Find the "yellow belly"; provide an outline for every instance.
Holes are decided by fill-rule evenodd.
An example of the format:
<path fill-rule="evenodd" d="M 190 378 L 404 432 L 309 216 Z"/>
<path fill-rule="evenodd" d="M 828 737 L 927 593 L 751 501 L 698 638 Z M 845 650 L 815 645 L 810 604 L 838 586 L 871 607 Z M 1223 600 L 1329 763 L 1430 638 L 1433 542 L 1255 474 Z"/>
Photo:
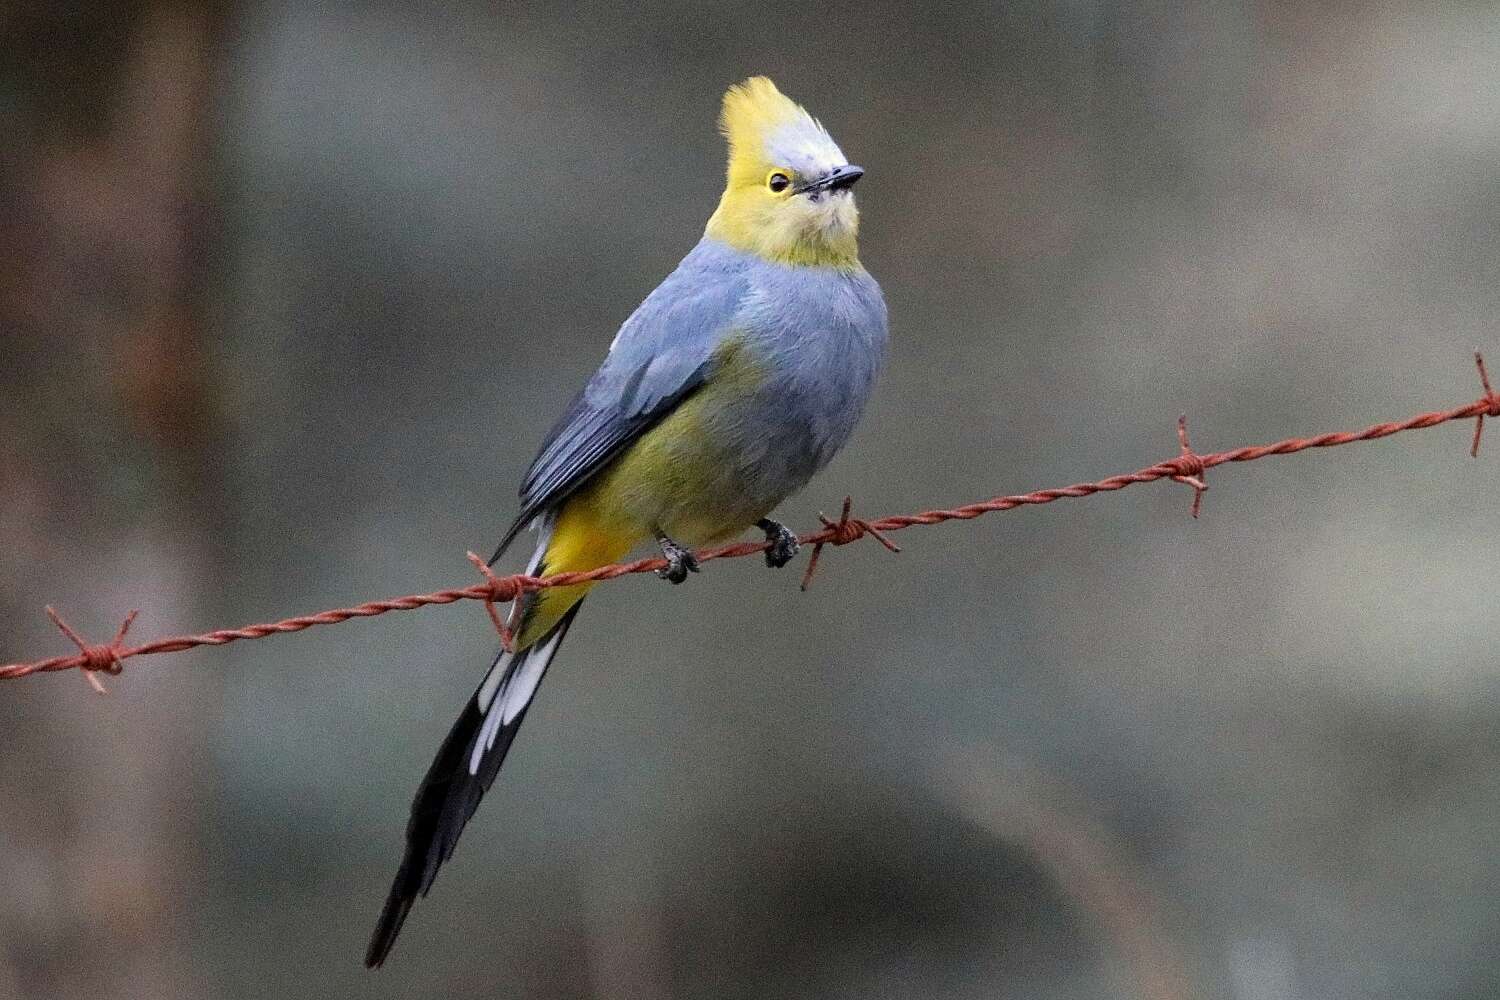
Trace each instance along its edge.
<path fill-rule="evenodd" d="M 633 548 L 663 532 L 686 547 L 712 544 L 740 534 L 769 512 L 771 505 L 749 499 L 737 485 L 735 469 L 744 456 L 728 454 L 714 422 L 724 419 L 728 403 L 753 391 L 761 376 L 754 366 L 732 357 L 722 359 L 715 380 L 698 390 L 575 493 L 559 508 L 543 566 L 546 573 L 582 571 L 622 560 Z M 519 618 L 517 645 L 522 649 L 544 636 L 593 585 L 544 590 L 528 601 Z"/>
<path fill-rule="evenodd" d="M 684 402 L 681 406 L 604 470 L 577 498 L 640 540 L 662 532 L 684 545 L 696 546 L 715 542 L 742 531 L 767 513 L 740 488 L 738 470 L 744 456 L 731 452 L 710 424 L 724 413 L 716 392 L 708 389 Z"/>

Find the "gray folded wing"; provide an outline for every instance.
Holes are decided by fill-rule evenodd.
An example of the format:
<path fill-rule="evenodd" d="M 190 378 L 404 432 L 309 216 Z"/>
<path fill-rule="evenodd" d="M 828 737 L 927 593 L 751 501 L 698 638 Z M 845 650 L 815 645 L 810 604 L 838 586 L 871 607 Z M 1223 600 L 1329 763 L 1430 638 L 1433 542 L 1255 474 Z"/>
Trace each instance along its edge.
<path fill-rule="evenodd" d="M 716 253 L 700 244 L 624 323 L 603 364 L 555 424 L 527 472 L 520 491 L 522 507 L 489 562 L 495 562 L 515 538 L 536 517 L 561 502 L 713 375 L 716 350 L 732 331 L 745 283 L 740 269 L 726 266 Z"/>

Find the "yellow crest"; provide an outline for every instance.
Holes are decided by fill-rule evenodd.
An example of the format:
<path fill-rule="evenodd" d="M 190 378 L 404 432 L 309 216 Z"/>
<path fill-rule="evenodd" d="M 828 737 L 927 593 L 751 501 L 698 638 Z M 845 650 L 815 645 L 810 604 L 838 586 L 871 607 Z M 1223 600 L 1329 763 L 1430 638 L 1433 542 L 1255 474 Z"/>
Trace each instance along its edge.
<path fill-rule="evenodd" d="M 763 173 L 772 165 L 773 156 L 769 148 L 775 136 L 784 132 L 802 132 L 827 138 L 827 133 L 803 108 L 784 95 L 768 77 L 757 76 L 730 87 L 724 97 L 719 126 L 729 145 L 729 183 L 761 182 Z"/>
<path fill-rule="evenodd" d="M 847 165 L 847 160 L 828 132 L 802 107 L 784 95 L 769 78 L 757 76 L 730 87 L 724 96 L 720 124 L 729 148 L 726 188 L 706 234 L 768 259 L 795 264 L 857 266 L 857 212 L 847 191 L 839 197 L 813 195 L 795 197 L 805 184 Z"/>

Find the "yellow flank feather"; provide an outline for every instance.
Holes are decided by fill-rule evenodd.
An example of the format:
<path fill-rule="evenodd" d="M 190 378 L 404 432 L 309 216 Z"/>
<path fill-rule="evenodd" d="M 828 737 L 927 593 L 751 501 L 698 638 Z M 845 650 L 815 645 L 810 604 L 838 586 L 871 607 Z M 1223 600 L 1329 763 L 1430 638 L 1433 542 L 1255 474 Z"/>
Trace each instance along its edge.
<path fill-rule="evenodd" d="M 738 467 L 735 438 L 722 423 L 735 420 L 736 409 L 764 383 L 766 372 L 739 338 L 731 337 L 715 351 L 712 380 L 689 396 L 597 477 L 589 489 L 600 496 L 598 502 L 621 518 L 636 523 L 642 539 L 659 530 L 685 546 L 712 544 L 739 533 L 768 513 L 773 504 L 748 494 L 734 470 Z"/>
<path fill-rule="evenodd" d="M 600 504 L 594 491 L 585 490 L 568 501 L 558 514 L 540 571 L 548 575 L 566 572 L 579 572 L 616 562 L 623 558 L 641 538 L 635 526 L 627 523 Z M 516 632 L 515 647 L 524 650 L 545 635 L 595 584 L 588 583 L 539 591 L 517 604 L 517 618 L 510 623 Z"/>
<path fill-rule="evenodd" d="M 724 97 L 720 125 L 729 147 L 726 187 L 705 235 L 766 259 L 797 266 L 859 267 L 857 244 L 858 216 L 852 195 L 816 198 L 796 194 L 795 183 L 813 178 L 809 174 L 846 163 L 842 153 L 824 128 L 807 111 L 780 92 L 768 77 L 755 77 L 729 88 Z M 792 183 L 777 189 L 769 182 L 778 174 Z"/>
<path fill-rule="evenodd" d="M 734 476 L 724 474 L 734 467 L 733 455 L 723 451 L 726 438 L 707 426 L 764 383 L 765 371 L 752 360 L 739 338 L 730 338 L 715 352 L 715 378 L 688 398 L 565 502 L 558 514 L 540 571 L 549 574 L 584 571 L 618 561 L 659 530 L 685 546 L 712 544 L 734 536 L 769 513 L 774 502 L 746 496 Z M 542 638 L 593 587 L 593 583 L 542 590 L 520 602 L 516 647 L 523 649 Z"/>

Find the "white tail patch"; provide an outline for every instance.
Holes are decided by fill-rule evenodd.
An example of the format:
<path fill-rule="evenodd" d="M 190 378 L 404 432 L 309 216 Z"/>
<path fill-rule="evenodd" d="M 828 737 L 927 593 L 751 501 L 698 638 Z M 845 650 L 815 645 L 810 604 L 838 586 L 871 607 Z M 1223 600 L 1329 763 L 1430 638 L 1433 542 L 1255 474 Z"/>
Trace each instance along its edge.
<path fill-rule="evenodd" d="M 511 659 L 511 655 L 502 653 L 495 661 L 476 695 L 479 707 L 482 712 L 488 713 L 490 704 L 493 699 L 500 684 L 503 680 Z"/>
<path fill-rule="evenodd" d="M 527 706 L 534 696 L 542 677 L 562 638 L 562 630 L 556 630 L 540 647 L 529 650 L 526 661 L 511 683 L 507 685 L 500 700 L 499 708 L 502 715 L 502 724 L 507 725 Z M 493 735 L 489 740 L 493 744 Z"/>
<path fill-rule="evenodd" d="M 487 712 L 483 725 L 475 740 L 469 761 L 468 770 L 471 776 L 477 774 L 484 755 L 492 745 L 500 727 L 502 711 L 494 710 Z M 498 671 L 502 662 L 508 666 L 509 657 L 502 657 L 493 669 Z"/>
<path fill-rule="evenodd" d="M 493 747 L 501 730 L 515 721 L 534 698 L 547 669 L 560 644 L 566 629 L 565 625 L 555 629 L 544 642 L 514 655 L 501 655 L 481 689 L 481 696 L 488 692 L 488 704 L 481 703 L 485 718 L 471 751 L 468 770 L 471 775 L 477 774 L 484 757 Z"/>

